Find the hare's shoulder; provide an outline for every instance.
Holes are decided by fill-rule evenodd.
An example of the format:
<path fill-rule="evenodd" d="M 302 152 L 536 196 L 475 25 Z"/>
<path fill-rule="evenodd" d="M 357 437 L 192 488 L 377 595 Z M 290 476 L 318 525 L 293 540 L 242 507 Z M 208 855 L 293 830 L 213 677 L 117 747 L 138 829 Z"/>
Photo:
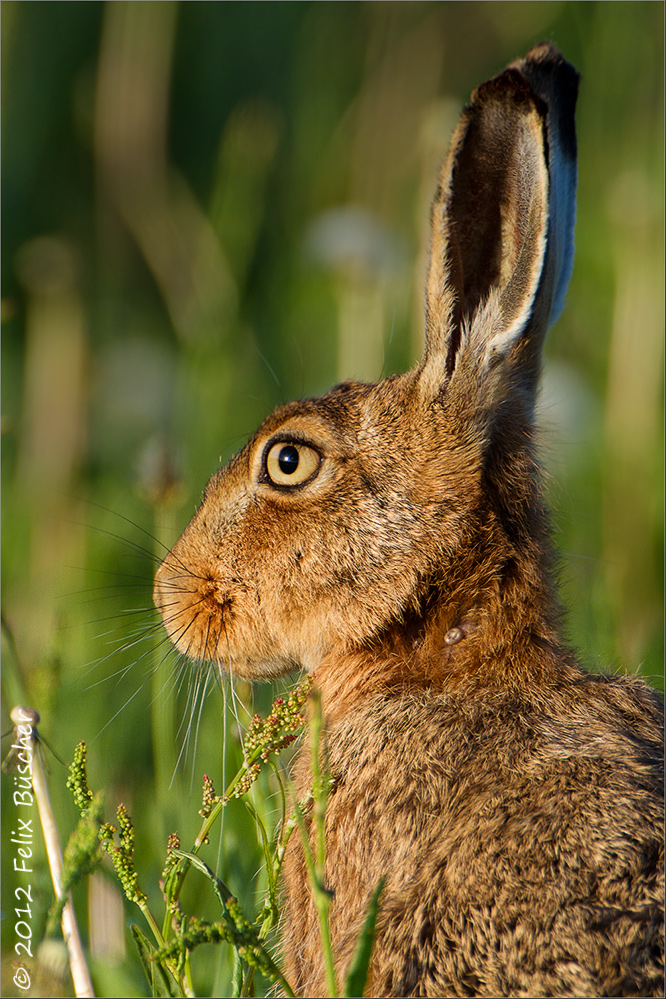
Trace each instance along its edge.
<path fill-rule="evenodd" d="M 331 757 L 341 776 L 359 779 L 365 770 L 391 769 L 394 783 L 431 783 L 445 786 L 445 792 L 462 783 L 483 784 L 486 772 L 492 772 L 494 786 L 529 774 L 537 783 L 562 762 L 572 773 L 595 764 L 600 771 L 626 775 L 630 781 L 642 774 L 663 775 L 663 697 L 640 679 L 576 671 L 570 671 L 564 683 L 555 682 L 544 688 L 492 686 L 449 690 L 445 688 L 389 689 L 352 709 L 331 729 Z"/>
<path fill-rule="evenodd" d="M 569 874 L 577 881 L 579 871 L 617 870 L 644 862 L 650 867 L 661 836 L 663 812 L 663 710 L 659 696 L 642 682 L 581 674 L 577 683 L 525 696 L 517 692 L 486 690 L 473 697 L 439 691 L 413 691 L 375 698 L 331 730 L 329 749 L 334 788 L 331 800 L 331 822 L 345 825 L 360 807 L 372 828 L 375 853 L 387 856 L 395 849 L 396 836 L 405 836 L 405 850 L 426 870 L 456 856 L 474 868 L 487 868 L 492 882 L 531 881 L 526 872 L 531 865 L 539 882 L 548 870 L 554 876 Z M 501 870 L 507 866 L 515 872 L 507 881 Z"/>

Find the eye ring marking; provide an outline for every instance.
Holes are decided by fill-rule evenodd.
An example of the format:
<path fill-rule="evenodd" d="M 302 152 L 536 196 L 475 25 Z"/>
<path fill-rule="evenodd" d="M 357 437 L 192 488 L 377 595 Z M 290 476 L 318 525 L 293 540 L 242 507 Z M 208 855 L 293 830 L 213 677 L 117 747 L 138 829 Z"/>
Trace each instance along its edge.
<path fill-rule="evenodd" d="M 300 485 L 317 475 L 321 461 L 321 455 L 314 449 L 297 441 L 283 440 L 275 443 L 271 446 L 266 455 L 265 466 L 267 477 L 274 485 L 290 487 Z"/>

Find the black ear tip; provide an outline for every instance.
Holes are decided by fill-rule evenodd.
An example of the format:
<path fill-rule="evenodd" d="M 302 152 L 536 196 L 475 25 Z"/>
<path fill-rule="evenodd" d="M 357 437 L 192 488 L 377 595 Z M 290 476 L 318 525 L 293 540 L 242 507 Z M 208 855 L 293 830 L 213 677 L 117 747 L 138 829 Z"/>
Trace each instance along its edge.
<path fill-rule="evenodd" d="M 563 155 L 572 160 L 576 158 L 575 112 L 580 78 L 578 71 L 566 60 L 555 46 L 548 42 L 542 42 L 529 51 L 525 57 L 512 63 L 511 67 L 521 73 L 531 88 L 548 105 L 551 117 L 551 127 L 556 129 L 559 134 L 559 142 Z"/>
<path fill-rule="evenodd" d="M 523 57 L 514 61 L 499 74 L 481 84 L 472 94 L 471 106 L 498 100 L 505 103 L 510 100 L 514 107 L 535 105 L 544 116 L 548 109 L 556 105 L 559 114 L 565 117 L 573 117 L 578 93 L 580 75 L 551 42 L 543 42 L 533 48 Z"/>
<path fill-rule="evenodd" d="M 558 90 L 562 95 L 566 94 L 575 103 L 579 88 L 580 75 L 573 65 L 566 60 L 555 46 L 549 42 L 542 42 L 530 50 L 524 58 L 515 61 L 511 66 L 519 70 L 532 84 L 539 93 L 542 89 L 544 82 L 556 78 Z"/>
<path fill-rule="evenodd" d="M 515 61 L 516 63 L 523 62 L 544 63 L 559 64 L 565 62 L 564 58 L 560 52 L 554 44 L 548 41 L 544 40 L 531 48 L 524 57 Z"/>
<path fill-rule="evenodd" d="M 531 48 L 523 58 L 516 60 L 511 65 L 520 65 L 525 63 L 538 64 L 545 66 L 555 67 L 573 75 L 576 79 L 579 75 L 577 71 L 564 57 L 554 44 L 548 41 L 544 41 Z"/>
<path fill-rule="evenodd" d="M 517 65 L 509 67 L 496 76 L 486 81 L 476 88 L 472 95 L 471 102 L 472 106 L 496 100 L 505 107 L 509 101 L 513 106 L 518 108 L 522 106 L 527 110 L 531 109 L 535 102 L 535 91 Z"/>

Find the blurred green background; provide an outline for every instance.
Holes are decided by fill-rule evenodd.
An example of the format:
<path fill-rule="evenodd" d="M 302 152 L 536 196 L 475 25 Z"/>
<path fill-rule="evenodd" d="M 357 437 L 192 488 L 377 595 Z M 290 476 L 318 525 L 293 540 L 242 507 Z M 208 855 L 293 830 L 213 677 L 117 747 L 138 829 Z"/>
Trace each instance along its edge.
<path fill-rule="evenodd" d="M 154 558 L 187 524 L 210 474 L 244 443 L 271 408 L 294 397 L 319 393 L 344 376 L 369 379 L 406 367 L 420 357 L 428 204 L 455 119 L 473 87 L 542 39 L 553 40 L 582 73 L 578 118 L 580 166 L 576 261 L 565 312 L 549 336 L 540 413 L 571 639 L 589 666 L 640 672 L 663 687 L 663 4 L 655 2 L 111 2 L 2 2 L 3 251 L 2 255 L 3 731 L 12 705 L 24 702 L 41 711 L 43 734 L 67 762 L 80 738 L 89 742 L 91 785 L 107 788 L 107 813 L 122 798 L 138 825 L 141 870 L 152 893 L 163 858 L 166 834 L 177 827 L 185 845 L 197 830 L 201 773 L 223 784 L 222 727 L 236 725 L 217 691 L 201 706 L 203 680 L 182 678 L 166 652 L 150 598 Z M 138 963 L 113 932 L 113 882 L 101 875 L 93 887 L 89 926 L 84 891 L 76 899 L 99 995 L 147 995 Z M 250 909 L 260 862 L 249 819 L 240 805 L 227 819 L 222 873 Z M 228 994 L 229 955 L 209 953 L 195 964 L 199 995 Z M 58 948 L 42 952 L 36 995 L 72 994 Z M 76 820 L 60 763 L 50 758 L 53 803 L 64 838 Z M 49 896 L 48 873 L 38 860 L 33 930 L 38 941 Z M 3 994 L 11 996 L 15 935 L 9 918 L 3 925 Z M 3 910 L 12 909 L 12 852 L 3 851 Z M 3 778 L 4 846 L 14 819 L 11 779 Z M 247 707 L 269 703 L 271 691 L 239 689 Z M 266 811 L 274 791 L 268 783 L 257 791 L 256 805 Z M 191 885 L 192 908 L 204 915 L 206 902 Z"/>

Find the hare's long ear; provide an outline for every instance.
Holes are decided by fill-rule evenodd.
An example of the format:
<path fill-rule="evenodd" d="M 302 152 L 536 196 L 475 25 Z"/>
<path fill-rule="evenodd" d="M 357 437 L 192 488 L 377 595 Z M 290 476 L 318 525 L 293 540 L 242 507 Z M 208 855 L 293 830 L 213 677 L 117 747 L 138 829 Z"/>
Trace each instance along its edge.
<path fill-rule="evenodd" d="M 432 238 L 426 294 L 426 349 L 422 367 L 422 380 L 432 392 L 441 390 L 458 366 L 494 368 L 501 359 L 508 358 L 523 390 L 535 394 L 543 338 L 548 327 L 560 312 L 572 267 L 576 177 L 576 146 L 574 116 L 579 76 L 552 46 L 543 44 L 476 90 L 458 125 L 443 169 L 432 212 Z"/>

